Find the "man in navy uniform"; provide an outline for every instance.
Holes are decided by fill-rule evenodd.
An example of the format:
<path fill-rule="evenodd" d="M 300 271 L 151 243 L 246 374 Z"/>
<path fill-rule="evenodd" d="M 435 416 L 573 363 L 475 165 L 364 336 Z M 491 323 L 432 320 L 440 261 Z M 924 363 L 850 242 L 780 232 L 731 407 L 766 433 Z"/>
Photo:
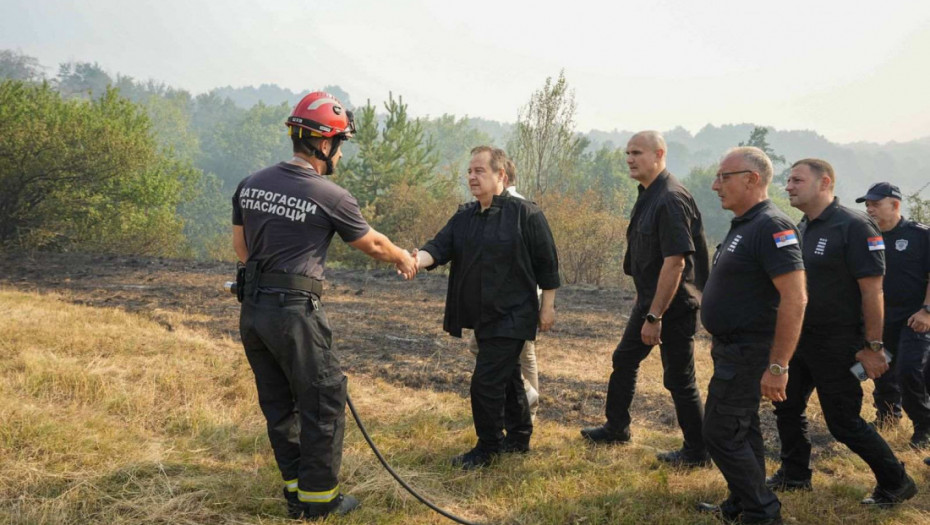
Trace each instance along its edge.
<path fill-rule="evenodd" d="M 820 159 L 802 159 L 793 164 L 786 188 L 792 206 L 805 213 L 799 227 L 801 232 L 809 298 L 801 337 L 790 365 L 791 371 L 787 387 L 787 400 L 774 402 L 781 447 L 781 468 L 765 482 L 774 490 L 811 489 L 811 445 L 805 413 L 810 395 L 817 389 L 823 415 L 830 433 L 864 460 L 874 473 L 877 483 L 872 495 L 862 500 L 861 504 L 888 507 L 913 497 L 918 488 L 882 437 L 860 417 L 862 394 L 860 382 L 849 369 L 859 361 L 869 378 L 877 378 L 887 371 L 882 338 L 883 313 L 882 282 L 885 267 L 883 239 L 876 226 L 865 214 L 843 207 L 834 196 L 835 172 L 830 164 Z"/>
<path fill-rule="evenodd" d="M 885 246 L 886 272 L 884 282 L 884 307 L 885 315 L 883 337 L 886 349 L 893 355 L 890 371 L 875 380 L 874 400 L 877 411 L 877 427 L 900 419 L 902 406 L 914 425 L 914 431 L 909 444 L 915 448 L 927 448 L 930 444 L 930 403 L 924 373 L 930 351 L 930 264 L 930 227 L 902 217 L 901 210 L 902 195 L 898 187 L 886 182 L 872 184 L 864 196 L 857 199 L 858 203 L 865 202 L 867 212 L 881 230 Z"/>
<path fill-rule="evenodd" d="M 788 379 L 788 364 L 798 339 L 806 300 L 804 269 L 797 233 L 789 218 L 768 199 L 768 188 L 773 176 L 772 162 L 762 150 L 751 146 L 731 149 L 722 160 L 712 187 L 720 198 L 722 207 L 734 213 L 730 229 L 714 256 L 712 269 L 704 291 L 701 314 L 702 323 L 713 338 L 711 353 L 714 363 L 714 373 L 709 385 L 704 420 L 704 438 L 713 460 L 727 481 L 730 496 L 720 505 L 700 503 L 699 511 L 716 513 L 726 521 L 771 525 L 782 524 L 781 503 L 765 483 L 764 445 L 759 420 L 759 404 L 763 396 L 773 400 L 783 400 Z"/>

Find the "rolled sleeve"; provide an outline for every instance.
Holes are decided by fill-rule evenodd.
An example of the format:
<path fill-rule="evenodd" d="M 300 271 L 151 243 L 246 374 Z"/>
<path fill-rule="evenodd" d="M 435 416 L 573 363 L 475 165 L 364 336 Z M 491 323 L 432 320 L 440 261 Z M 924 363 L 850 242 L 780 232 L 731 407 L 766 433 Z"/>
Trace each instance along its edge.
<path fill-rule="evenodd" d="M 691 220 L 684 204 L 676 198 L 669 198 L 666 203 L 657 210 L 657 218 L 660 247 L 663 258 L 675 255 L 688 255 L 694 253 L 695 249 L 693 241 Z"/>

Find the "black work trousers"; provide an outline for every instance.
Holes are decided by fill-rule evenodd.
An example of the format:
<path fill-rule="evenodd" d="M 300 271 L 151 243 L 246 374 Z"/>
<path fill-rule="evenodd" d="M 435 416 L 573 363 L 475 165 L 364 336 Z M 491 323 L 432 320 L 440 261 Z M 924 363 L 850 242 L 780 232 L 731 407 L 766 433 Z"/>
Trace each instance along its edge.
<path fill-rule="evenodd" d="M 873 396 L 878 418 L 901 417 L 903 408 L 915 427 L 914 437 L 930 436 L 930 397 L 925 376 L 925 372 L 930 354 L 930 333 L 918 333 L 906 325 L 906 321 L 885 324 L 883 338 L 886 348 L 893 356 L 890 370 L 874 381 L 875 385 Z"/>
<path fill-rule="evenodd" d="M 687 455 L 703 456 L 705 449 L 702 434 L 703 409 L 695 378 L 694 355 L 694 336 L 696 328 L 697 310 L 690 310 L 671 318 L 663 319 L 662 324 L 660 351 L 663 368 L 663 384 L 671 394 L 678 422 L 684 437 L 684 450 Z M 634 307 L 621 339 L 613 354 L 613 370 L 610 376 L 605 410 L 608 427 L 615 432 L 628 434 L 631 421 L 630 409 L 634 396 L 640 364 L 649 354 L 654 346 L 643 343 L 641 336 L 644 312 L 640 308 Z"/>
<path fill-rule="evenodd" d="M 761 396 L 761 379 L 767 368 L 772 337 L 763 335 L 743 336 L 734 335 L 726 338 L 714 338 L 711 353 L 714 363 L 714 373 L 709 385 L 703 427 L 704 440 L 708 451 L 727 482 L 729 491 L 728 504 L 742 509 L 742 518 L 746 523 L 776 518 L 780 513 L 781 504 L 776 496 L 765 484 L 764 444 L 760 426 L 759 411 Z"/>
<path fill-rule="evenodd" d="M 528 445 L 533 431 L 533 426 L 523 382 L 519 359 L 525 340 L 496 337 L 494 338 L 477 338 L 479 350 L 471 383 L 470 393 L 474 424 L 478 440 L 478 448 L 490 453 L 495 453 L 500 451 L 504 438 L 504 430 L 507 430 L 507 439 L 516 443 Z"/>
<path fill-rule="evenodd" d="M 805 413 L 811 394 L 816 387 L 824 419 L 831 434 L 864 460 L 869 465 L 881 487 L 894 490 L 905 480 L 904 468 L 881 436 L 860 417 L 863 395 L 860 382 L 848 369 L 856 363 L 855 354 L 865 346 L 862 336 L 845 328 L 803 331 L 798 346 L 789 365 L 790 369 L 785 401 L 774 403 L 778 431 L 781 442 L 781 466 L 787 478 L 794 480 L 806 480 L 811 478 L 812 471 L 810 467 L 811 447 L 808 421 Z"/>
<path fill-rule="evenodd" d="M 242 305 L 240 319 L 240 332 L 247 358 L 255 375 L 259 404 L 267 422 L 267 430 L 279 469 L 289 488 L 296 479 L 300 501 L 312 503 L 326 503 L 339 496 L 338 475 L 341 463 L 345 425 L 346 379 L 332 350 L 332 333 L 327 319 L 318 299 L 305 296 L 261 293 L 254 297 L 246 297 Z"/>

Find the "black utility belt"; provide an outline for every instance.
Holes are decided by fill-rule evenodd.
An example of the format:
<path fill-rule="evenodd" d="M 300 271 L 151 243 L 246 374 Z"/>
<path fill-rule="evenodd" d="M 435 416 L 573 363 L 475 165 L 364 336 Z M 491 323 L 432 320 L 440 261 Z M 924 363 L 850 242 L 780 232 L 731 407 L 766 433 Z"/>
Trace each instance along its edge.
<path fill-rule="evenodd" d="M 258 288 L 288 289 L 307 292 L 322 298 L 323 288 L 323 283 L 319 280 L 299 275 L 279 273 L 264 273 L 260 275 L 257 284 Z"/>
<path fill-rule="evenodd" d="M 323 291 L 323 284 L 320 280 L 297 274 L 270 272 L 265 273 L 259 270 L 260 260 L 250 260 L 246 264 L 237 266 L 237 297 L 240 303 L 247 296 L 257 297 L 260 289 L 282 289 L 308 293 L 320 298 Z"/>
<path fill-rule="evenodd" d="M 279 291 L 265 290 L 261 290 L 256 293 L 247 297 L 246 301 L 258 305 L 271 305 L 281 307 L 302 305 L 306 305 L 308 312 L 321 309 L 322 305 L 321 300 L 316 295 L 310 294 L 306 294 L 294 291 L 290 293 Z"/>

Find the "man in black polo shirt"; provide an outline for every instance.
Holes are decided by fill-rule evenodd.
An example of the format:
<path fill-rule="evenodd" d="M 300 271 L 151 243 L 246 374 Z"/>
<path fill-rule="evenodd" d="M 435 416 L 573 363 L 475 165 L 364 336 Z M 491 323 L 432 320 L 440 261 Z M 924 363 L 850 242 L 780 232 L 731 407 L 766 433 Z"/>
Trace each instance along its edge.
<path fill-rule="evenodd" d="M 858 203 L 865 202 L 868 214 L 878 225 L 885 243 L 886 272 L 884 283 L 884 306 L 885 316 L 883 334 L 885 346 L 893 356 L 891 370 L 875 380 L 874 398 L 879 424 L 900 419 L 902 406 L 914 425 L 914 432 L 909 444 L 916 449 L 930 447 L 930 398 L 924 376 L 924 371 L 930 352 L 930 265 L 930 227 L 904 218 L 901 214 L 901 193 L 898 187 L 886 182 L 871 185 L 866 195 L 857 199 Z"/>
<path fill-rule="evenodd" d="M 536 338 L 537 325 L 541 331 L 549 331 L 555 320 L 554 303 L 556 290 L 560 285 L 556 248 L 547 222 L 541 210 L 533 203 L 504 192 L 506 153 L 497 148 L 481 146 L 473 149 L 468 171 L 469 188 L 476 201 L 462 206 L 435 237 L 415 253 L 419 268 L 431 269 L 451 262 L 443 326 L 450 335 L 461 338 L 463 328 L 473 328 L 479 349 L 470 388 L 473 417 L 478 443 L 472 450 L 452 459 L 452 464 L 467 470 L 486 466 L 501 452 L 528 452 L 533 427 L 519 360 L 525 342 Z M 542 289 L 541 300 L 537 294 L 537 286 Z"/>
<path fill-rule="evenodd" d="M 282 478 L 290 518 L 316 518 L 331 514 L 345 514 L 360 505 L 354 497 L 343 494 L 337 481 L 342 458 L 347 380 L 332 349 L 332 333 L 321 302 L 322 280 L 328 247 L 335 233 L 350 245 L 379 260 L 393 263 L 407 279 L 414 277 L 417 267 L 411 255 L 371 228 L 360 214 L 358 203 L 350 193 L 323 176 L 332 174 L 342 155 L 340 144 L 354 133 L 352 115 L 334 96 L 318 91 L 303 97 L 285 123 L 293 142 L 294 158 L 255 172 L 241 181 L 233 197 L 233 246 L 240 261 L 246 264 L 240 319 L 240 333 L 246 356 L 254 373 L 260 407 L 267 422 L 267 431 Z"/>
<path fill-rule="evenodd" d="M 645 131 L 636 134 L 629 140 L 626 151 L 631 177 L 640 182 L 639 193 L 627 231 L 627 249 L 624 259 L 624 272 L 632 276 L 638 294 L 621 340 L 613 354 L 613 370 L 609 380 L 605 410 L 607 422 L 601 426 L 582 429 L 581 436 L 596 443 L 628 442 L 631 438 L 630 413 L 639 367 L 655 345 L 659 345 L 664 371 L 664 385 L 671 393 L 680 427 L 685 438 L 682 449 L 658 454 L 658 459 L 673 465 L 686 467 L 709 466 L 710 459 L 703 442 L 702 431 L 703 408 L 695 380 L 693 350 L 700 291 L 707 277 L 708 257 L 701 216 L 691 195 L 666 169 L 666 143 L 659 132 Z"/>
<path fill-rule="evenodd" d="M 774 490 L 811 488 L 811 445 L 805 412 L 810 395 L 816 387 L 825 421 L 832 435 L 858 455 L 870 466 L 878 482 L 873 494 L 862 501 L 865 505 L 889 506 L 914 496 L 918 489 L 887 444 L 860 416 L 862 393 L 860 382 L 849 370 L 858 360 L 870 378 L 877 378 L 888 370 L 882 343 L 882 279 L 884 271 L 884 243 L 876 227 L 865 214 L 842 207 L 834 196 L 835 173 L 829 163 L 818 159 L 803 159 L 793 164 L 786 189 L 792 205 L 805 213 L 800 225 L 809 297 L 801 338 L 792 361 L 786 400 L 774 403 L 781 446 L 781 468 L 765 482 Z"/>
<path fill-rule="evenodd" d="M 726 521 L 772 525 L 782 523 L 779 500 L 765 484 L 764 448 L 758 413 L 761 397 L 783 401 L 788 377 L 788 364 L 799 336 L 806 298 L 803 263 L 796 231 L 788 218 L 768 198 L 768 187 L 774 174 L 771 162 L 762 150 L 751 146 L 731 149 L 722 160 L 712 187 L 719 195 L 722 207 L 735 213 L 730 230 L 713 257 L 713 266 L 703 294 L 701 321 L 713 338 L 711 353 L 714 363 L 714 373 L 709 385 L 704 420 L 704 437 L 708 450 L 727 482 L 730 496 L 720 505 L 700 503 L 698 510 L 716 513 Z"/>

